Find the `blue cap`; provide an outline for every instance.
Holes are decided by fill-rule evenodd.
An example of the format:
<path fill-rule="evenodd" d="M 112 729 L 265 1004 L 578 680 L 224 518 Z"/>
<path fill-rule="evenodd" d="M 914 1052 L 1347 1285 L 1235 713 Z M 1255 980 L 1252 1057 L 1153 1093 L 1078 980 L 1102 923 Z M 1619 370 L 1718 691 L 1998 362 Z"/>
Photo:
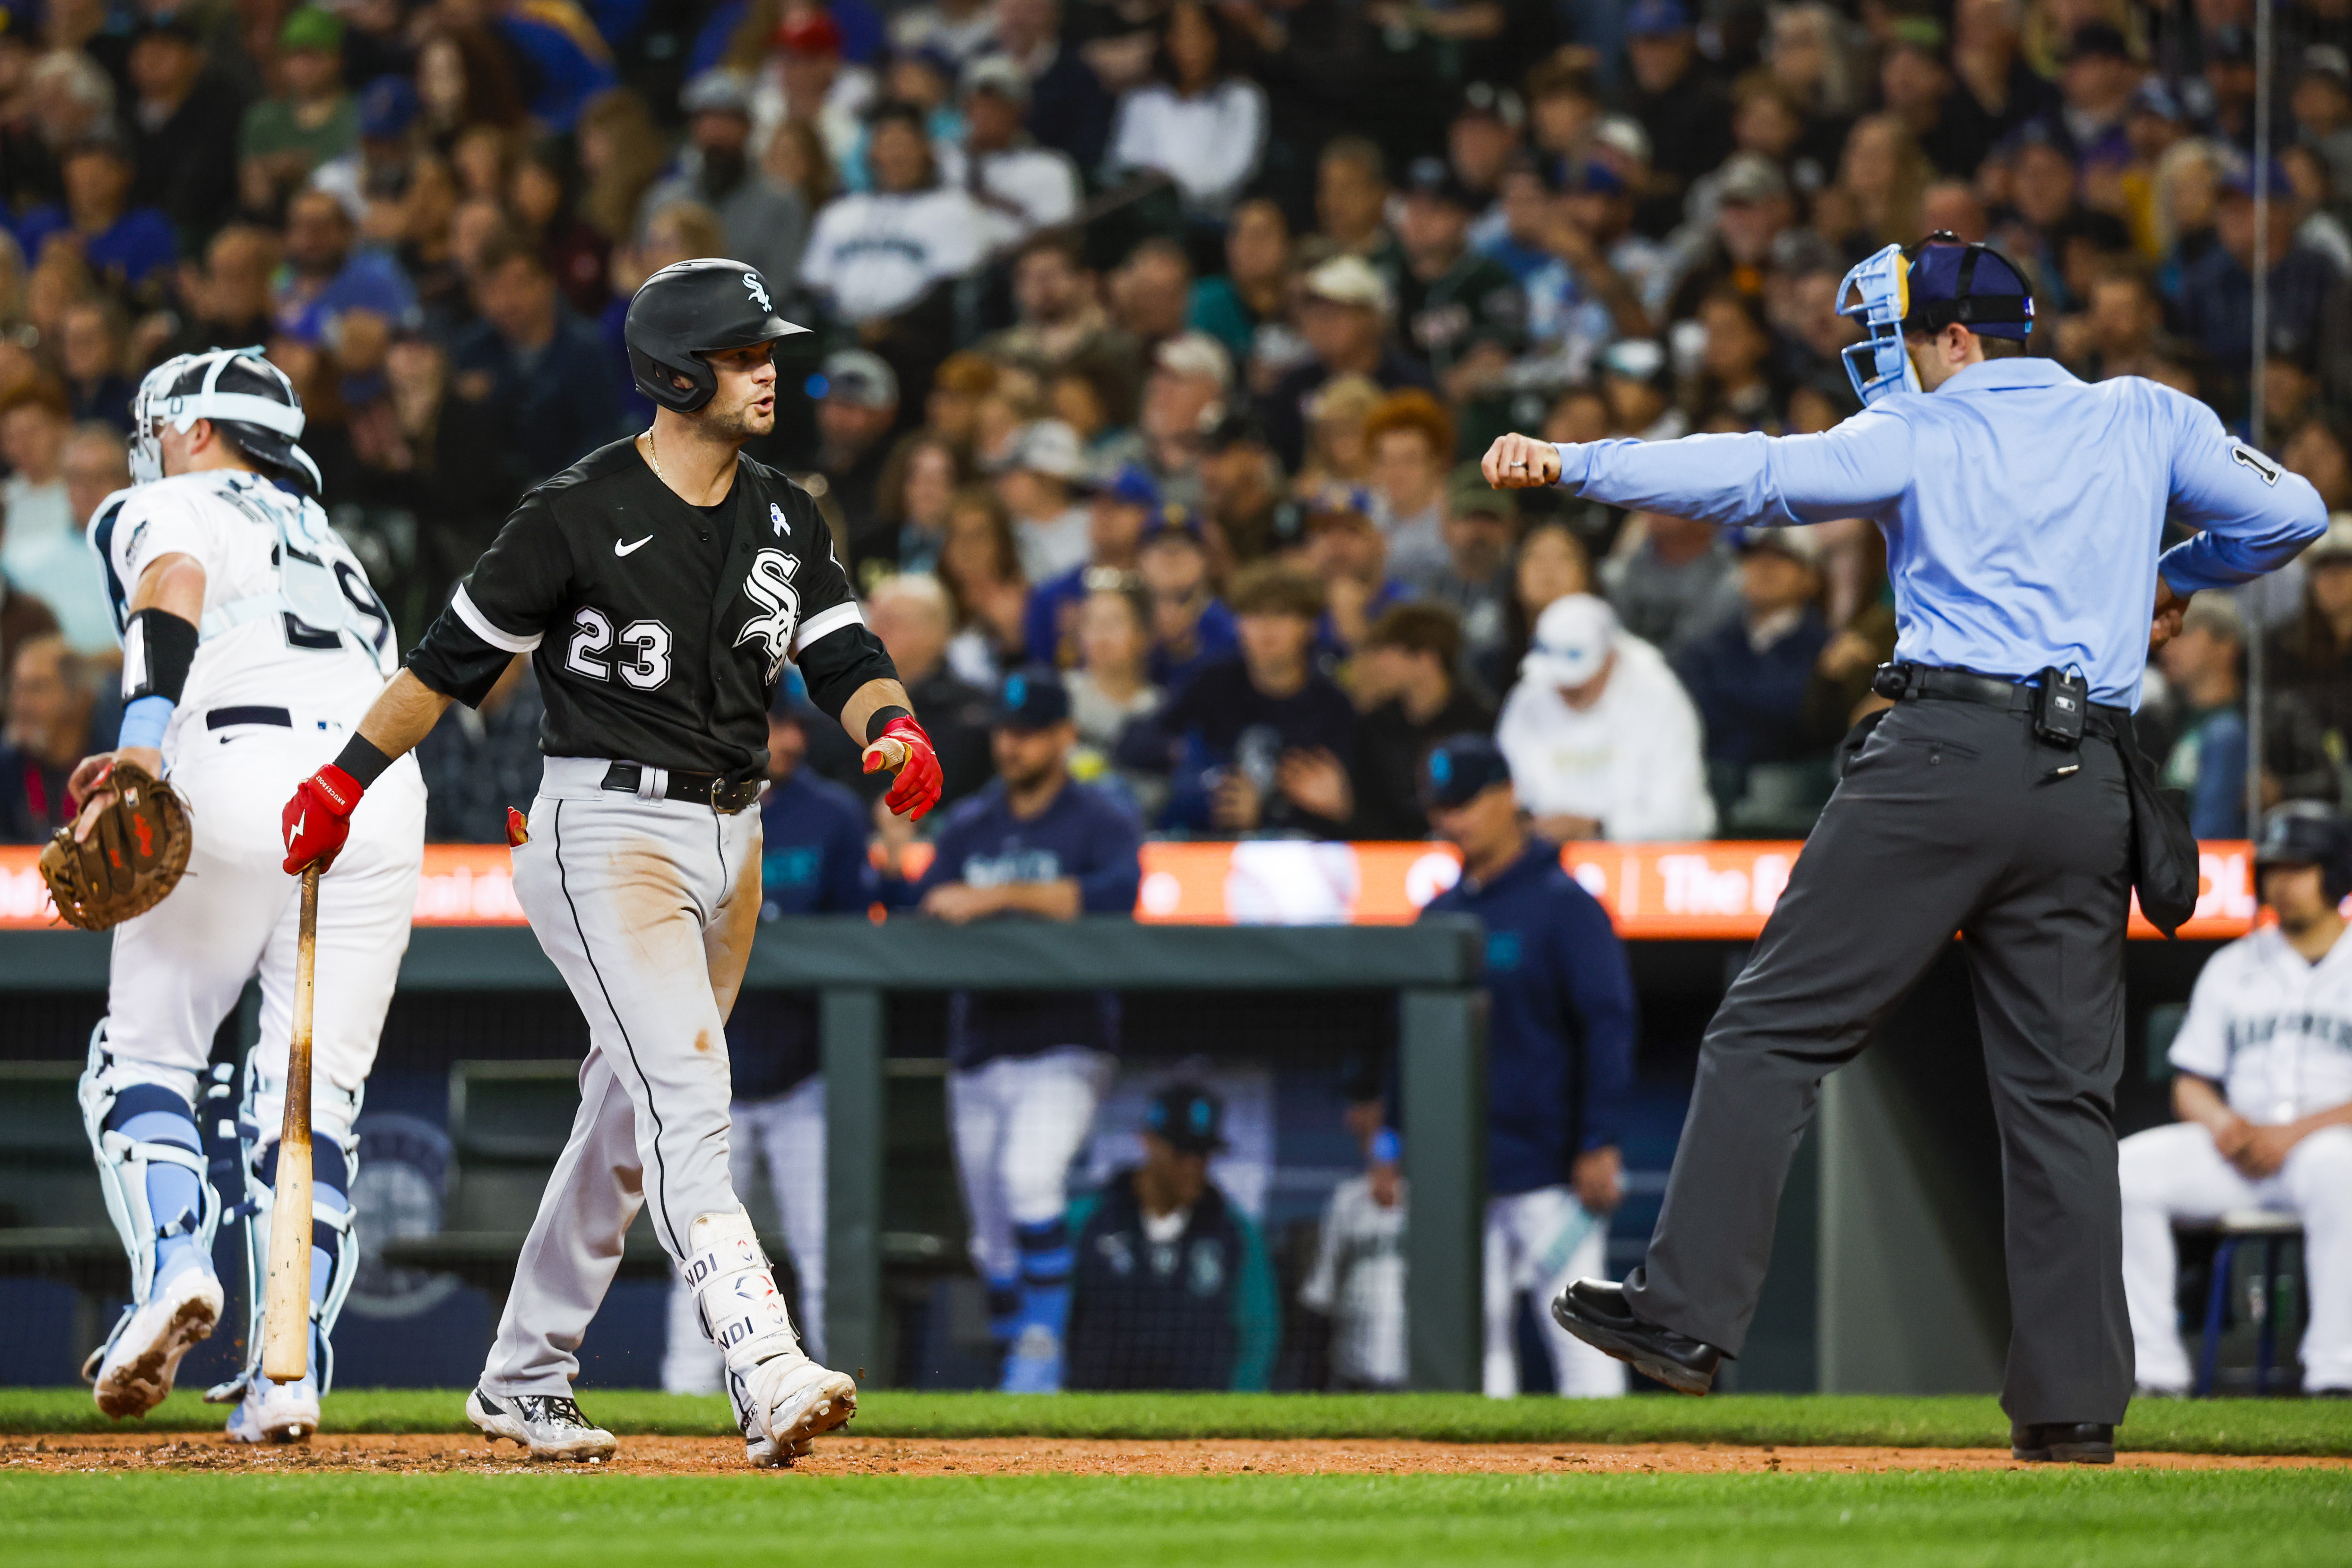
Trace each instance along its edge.
<path fill-rule="evenodd" d="M 1402 1163 L 1402 1144 L 1400 1133 L 1392 1128 L 1383 1127 L 1373 1135 L 1369 1147 L 1370 1159 L 1374 1163 L 1392 1165 Z"/>
<path fill-rule="evenodd" d="M 1157 1135 L 1181 1152 L 1207 1153 L 1228 1147 L 1223 1132 L 1223 1104 L 1213 1092 L 1195 1083 L 1179 1082 L 1163 1087 L 1152 1098 L 1146 1110 L 1145 1131 Z"/>
<path fill-rule="evenodd" d="M 1045 729 L 1067 721 L 1070 711 L 1069 696 L 1059 674 L 1050 667 L 1031 664 L 1005 677 L 991 722 L 995 727 L 1031 731 Z"/>
<path fill-rule="evenodd" d="M 394 141 L 405 133 L 419 113 L 419 101 L 412 83 L 405 77 L 386 75 L 373 79 L 362 89 L 358 103 L 361 135 L 367 140 Z"/>
<path fill-rule="evenodd" d="M 1619 172 L 1608 164 L 1595 161 L 1586 161 L 1571 174 L 1567 184 L 1571 191 L 1613 195 L 1624 194 L 1627 188 L 1626 182 Z"/>
<path fill-rule="evenodd" d="M 1492 739 L 1479 733 L 1462 733 L 1440 742 L 1429 753 L 1422 768 L 1421 795 L 1425 808 L 1450 808 L 1464 805 L 1492 787 L 1512 782 L 1508 763 Z"/>
<path fill-rule="evenodd" d="M 1149 472 L 1139 465 L 1129 462 L 1093 487 L 1095 495 L 1116 500 L 1157 509 L 1161 505 L 1161 491 L 1157 482 Z"/>
<path fill-rule="evenodd" d="M 2031 334 L 2033 313 L 2030 288 L 2022 273 L 2000 253 L 1980 244 L 1965 244 L 1947 231 L 1938 231 L 1918 246 L 1908 271 L 1909 311 L 1900 325 L 1906 333 L 1940 331 L 1944 326 L 1956 321 L 1979 335 L 2025 341 Z"/>
<path fill-rule="evenodd" d="M 2252 198 L 2257 194 L 2257 167 L 2251 159 L 2242 159 L 2236 163 L 2225 178 L 2223 187 L 2229 194 Z M 2268 194 L 2274 198 L 2293 193 L 2293 184 L 2283 164 L 2275 159 L 2268 163 L 2267 179 L 2258 183 L 2266 184 Z"/>
<path fill-rule="evenodd" d="M 1194 510 L 1180 502 L 1155 502 L 1155 510 L 1147 520 L 1141 538 L 1146 542 L 1167 534 L 1181 534 L 1197 543 L 1204 542 L 1204 531 Z"/>
<path fill-rule="evenodd" d="M 1625 16 L 1624 32 L 1628 37 L 1650 37 L 1666 36 L 1688 30 L 1691 25 L 1687 10 L 1680 0 L 1639 0 Z"/>

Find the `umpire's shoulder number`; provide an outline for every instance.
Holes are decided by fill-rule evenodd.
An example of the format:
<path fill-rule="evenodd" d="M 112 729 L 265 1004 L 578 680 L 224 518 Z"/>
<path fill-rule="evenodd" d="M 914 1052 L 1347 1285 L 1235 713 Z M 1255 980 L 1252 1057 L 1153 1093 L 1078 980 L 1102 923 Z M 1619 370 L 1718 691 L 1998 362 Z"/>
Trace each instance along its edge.
<path fill-rule="evenodd" d="M 2231 455 L 2234 461 L 2252 470 L 2269 486 L 2275 486 L 2284 471 L 2281 466 L 2269 457 L 2239 439 L 2232 438 L 2231 443 Z"/>

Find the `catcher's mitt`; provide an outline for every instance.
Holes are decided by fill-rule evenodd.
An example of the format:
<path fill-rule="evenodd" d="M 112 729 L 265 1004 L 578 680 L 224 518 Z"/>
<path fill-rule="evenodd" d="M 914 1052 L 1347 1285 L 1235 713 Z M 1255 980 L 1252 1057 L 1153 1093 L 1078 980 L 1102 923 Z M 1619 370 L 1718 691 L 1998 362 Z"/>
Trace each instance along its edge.
<path fill-rule="evenodd" d="M 85 841 L 76 842 L 71 826 L 59 828 L 43 850 L 38 865 L 62 919 L 79 929 L 103 931 L 153 907 L 172 891 L 186 868 L 191 848 L 191 828 L 184 803 L 171 786 L 133 763 L 117 762 L 101 785 L 114 793 L 114 799 L 99 813 Z"/>

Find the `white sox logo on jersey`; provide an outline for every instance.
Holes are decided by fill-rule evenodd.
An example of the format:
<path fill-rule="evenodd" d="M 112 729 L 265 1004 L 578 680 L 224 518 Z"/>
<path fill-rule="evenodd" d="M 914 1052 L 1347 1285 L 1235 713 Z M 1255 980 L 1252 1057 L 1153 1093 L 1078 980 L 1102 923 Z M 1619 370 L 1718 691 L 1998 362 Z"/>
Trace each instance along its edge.
<path fill-rule="evenodd" d="M 758 551 L 743 585 L 746 593 L 764 612 L 748 620 L 737 633 L 734 647 L 757 638 L 763 643 L 769 657 L 766 679 L 772 683 L 789 654 L 799 611 L 799 599 L 792 582 L 800 563 L 782 550 L 770 548 Z"/>
<path fill-rule="evenodd" d="M 747 271 L 743 276 L 743 282 L 750 295 L 753 298 L 763 311 L 773 311 L 770 297 L 758 274 Z"/>

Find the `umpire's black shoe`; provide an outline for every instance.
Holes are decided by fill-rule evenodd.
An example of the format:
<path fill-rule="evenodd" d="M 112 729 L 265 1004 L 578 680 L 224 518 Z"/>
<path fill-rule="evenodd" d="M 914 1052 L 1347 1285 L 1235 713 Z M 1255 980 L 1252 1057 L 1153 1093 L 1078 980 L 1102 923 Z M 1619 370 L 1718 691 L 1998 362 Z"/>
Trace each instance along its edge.
<path fill-rule="evenodd" d="M 2012 1457 L 2020 1461 L 2088 1464 L 2111 1464 L 2115 1462 L 2114 1425 L 2105 1423 L 2013 1423 L 2012 1427 Z"/>
<path fill-rule="evenodd" d="M 1717 1347 L 1638 1319 L 1627 1304 L 1622 1284 L 1583 1278 L 1576 1281 L 1551 1302 L 1551 1314 L 1565 1331 L 1678 1392 L 1696 1396 L 1707 1394 L 1724 1353 Z"/>

